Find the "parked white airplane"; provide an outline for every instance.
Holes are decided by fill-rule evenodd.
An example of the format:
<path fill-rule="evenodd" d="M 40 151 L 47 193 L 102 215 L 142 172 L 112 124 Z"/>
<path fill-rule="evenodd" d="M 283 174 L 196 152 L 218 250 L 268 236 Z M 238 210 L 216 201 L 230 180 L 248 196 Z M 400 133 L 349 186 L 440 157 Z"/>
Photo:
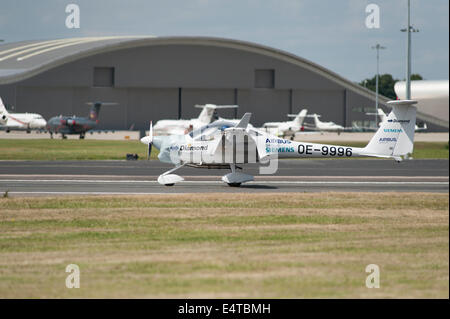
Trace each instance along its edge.
<path fill-rule="evenodd" d="M 294 137 L 296 132 L 303 130 L 303 123 L 305 118 L 307 114 L 307 109 L 303 109 L 297 114 L 288 114 L 288 117 L 294 117 L 293 121 L 277 122 L 267 122 L 263 124 L 262 128 L 267 132 L 274 135 L 284 138 L 289 135 L 291 136 L 291 141 Z"/>
<path fill-rule="evenodd" d="M 29 132 L 36 129 L 45 129 L 47 123 L 45 119 L 41 115 L 34 113 L 9 113 L 6 109 L 0 97 L 0 129 L 5 130 L 9 132 L 12 130 L 25 130 Z"/>
<path fill-rule="evenodd" d="M 315 127 L 313 128 L 317 131 L 324 132 L 341 132 L 345 130 L 346 129 L 342 126 L 330 121 L 331 122 L 323 122 L 318 119 L 320 115 L 316 114 L 314 114 L 310 115 L 314 118 Z"/>
<path fill-rule="evenodd" d="M 155 124 L 154 129 L 154 133 L 157 135 L 183 135 L 192 130 L 210 123 L 212 119 L 215 109 L 222 109 L 237 108 L 239 105 L 222 105 L 206 104 L 204 105 L 194 105 L 198 108 L 202 108 L 202 110 L 198 117 L 193 119 L 187 120 L 180 119 L 178 120 L 170 120 L 166 119 L 160 120 Z"/>
<path fill-rule="evenodd" d="M 416 101 L 408 100 L 398 100 L 387 102 L 393 107 L 391 112 L 366 146 L 362 148 L 311 143 L 296 142 L 271 135 L 248 127 L 251 113 L 246 113 L 237 125 L 225 120 L 218 120 L 199 129 L 184 135 L 160 136 L 153 136 L 153 131 L 151 123 L 149 135 L 142 138 L 141 142 L 148 145 L 148 155 L 153 145 L 160 150 L 158 157 L 160 161 L 174 164 L 175 167 L 159 176 L 158 182 L 169 187 L 184 180 L 181 176 L 171 173 L 185 166 L 204 168 L 218 168 L 231 169 L 231 173 L 224 175 L 221 180 L 231 186 L 240 186 L 243 182 L 253 181 L 253 176 L 235 171 L 242 164 L 261 162 L 281 158 L 332 158 L 371 157 L 392 158 L 398 162 L 413 152 L 414 136 L 414 126 L 416 119 Z"/>
<path fill-rule="evenodd" d="M 378 108 L 378 114 L 380 118 L 380 121 L 379 126 L 383 123 L 387 121 L 387 116 L 384 111 L 380 108 Z M 416 123 L 415 126 L 415 131 L 420 131 L 427 130 L 427 124 L 425 123 L 424 122 L 422 127 L 419 127 Z"/>

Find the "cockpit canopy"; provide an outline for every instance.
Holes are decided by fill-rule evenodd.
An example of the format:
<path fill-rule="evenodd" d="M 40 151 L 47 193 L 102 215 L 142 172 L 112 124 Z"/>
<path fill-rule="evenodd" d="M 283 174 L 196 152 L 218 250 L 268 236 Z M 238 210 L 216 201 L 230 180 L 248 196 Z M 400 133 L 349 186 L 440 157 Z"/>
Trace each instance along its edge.
<path fill-rule="evenodd" d="M 236 126 L 235 125 L 235 123 L 225 120 L 218 120 L 216 121 L 211 123 L 194 130 L 189 133 L 189 136 L 195 140 L 202 141 L 209 140 L 213 139 L 216 134 L 223 131 L 227 128 Z"/>

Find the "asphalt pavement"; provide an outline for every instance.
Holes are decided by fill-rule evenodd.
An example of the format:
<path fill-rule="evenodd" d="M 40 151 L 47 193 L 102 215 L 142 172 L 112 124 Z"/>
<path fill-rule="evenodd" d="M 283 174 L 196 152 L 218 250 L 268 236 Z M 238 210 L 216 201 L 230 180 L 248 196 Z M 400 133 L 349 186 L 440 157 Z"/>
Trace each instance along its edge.
<path fill-rule="evenodd" d="M 175 172 L 186 180 L 172 187 L 159 185 L 156 180 L 159 175 L 173 167 L 173 166 L 156 161 L 0 161 L 0 192 L 23 196 L 101 194 L 162 194 L 185 193 L 226 192 L 324 192 L 328 191 L 373 192 L 411 191 L 416 192 L 449 192 L 449 159 L 421 160 L 407 160 L 400 163 L 391 160 L 341 159 L 332 160 L 319 159 L 297 160 L 280 160 L 275 175 L 260 175 L 258 165 L 245 166 L 243 172 L 255 175 L 255 181 L 244 184 L 240 188 L 230 187 L 221 181 L 221 176 L 229 173 L 228 169 L 204 169 L 185 167 Z"/>

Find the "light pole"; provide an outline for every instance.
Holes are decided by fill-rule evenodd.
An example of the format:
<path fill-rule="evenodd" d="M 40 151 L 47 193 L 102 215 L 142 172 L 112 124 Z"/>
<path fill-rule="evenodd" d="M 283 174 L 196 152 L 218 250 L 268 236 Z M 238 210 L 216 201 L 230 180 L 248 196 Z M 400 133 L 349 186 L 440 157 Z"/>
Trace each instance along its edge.
<path fill-rule="evenodd" d="M 407 59 L 406 90 L 406 98 L 407 100 L 411 99 L 411 85 L 410 81 L 411 73 L 411 32 L 419 32 L 419 30 L 412 27 L 410 21 L 410 0 L 408 0 L 407 3 L 407 28 L 403 29 L 400 30 L 403 32 L 407 32 Z"/>
<path fill-rule="evenodd" d="M 372 49 L 376 49 L 377 53 L 376 58 L 377 56 L 377 61 L 376 80 L 376 88 L 375 107 L 375 128 L 378 127 L 378 102 L 379 82 L 379 50 L 382 49 L 387 49 L 379 44 L 374 45 L 376 46 L 372 46 Z"/>

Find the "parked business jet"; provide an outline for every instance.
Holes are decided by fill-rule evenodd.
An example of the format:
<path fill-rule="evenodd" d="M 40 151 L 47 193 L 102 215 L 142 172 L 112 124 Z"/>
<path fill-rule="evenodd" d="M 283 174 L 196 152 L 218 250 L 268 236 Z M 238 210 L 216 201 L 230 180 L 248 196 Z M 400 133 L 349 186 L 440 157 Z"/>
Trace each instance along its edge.
<path fill-rule="evenodd" d="M 47 123 L 45 119 L 41 115 L 34 113 L 9 113 L 6 109 L 0 97 L 0 129 L 4 130 L 8 133 L 12 130 L 26 130 L 28 134 L 32 130 L 44 130 Z"/>
<path fill-rule="evenodd" d="M 176 120 L 164 119 L 157 122 L 153 128 L 155 135 L 183 135 L 192 130 L 210 123 L 212 121 L 215 110 L 220 109 L 224 109 L 237 108 L 239 105 L 224 105 L 207 104 L 203 105 L 194 105 L 198 108 L 202 108 L 202 110 L 197 118 L 192 119 L 188 120 L 180 119 Z"/>
<path fill-rule="evenodd" d="M 305 118 L 307 114 L 307 109 L 303 109 L 297 114 L 288 114 L 288 117 L 294 117 L 293 121 L 277 122 L 267 122 L 263 124 L 262 129 L 267 132 L 276 136 L 284 138 L 287 136 L 290 136 L 291 140 L 294 138 L 296 132 L 302 131 L 304 129 L 303 124 Z"/>

